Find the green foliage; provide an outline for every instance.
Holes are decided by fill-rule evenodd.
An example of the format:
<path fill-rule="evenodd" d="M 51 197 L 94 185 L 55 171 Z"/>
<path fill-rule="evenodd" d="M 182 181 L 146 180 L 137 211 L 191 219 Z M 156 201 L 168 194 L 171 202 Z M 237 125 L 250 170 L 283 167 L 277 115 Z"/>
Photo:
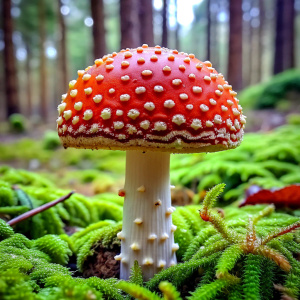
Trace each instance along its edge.
<path fill-rule="evenodd" d="M 15 114 L 10 115 L 9 120 L 9 124 L 11 131 L 18 133 L 21 133 L 25 131 L 26 129 L 26 120 L 24 116 L 20 114 L 15 113 Z"/>
<path fill-rule="evenodd" d="M 11 237 L 14 233 L 13 229 L 3 220 L 0 217 L 0 242 L 5 239 Z"/>
<path fill-rule="evenodd" d="M 47 150 L 54 150 L 60 147 L 61 147 L 61 143 L 56 131 L 46 131 L 44 135 L 42 143 L 43 143 L 43 148 Z"/>
<path fill-rule="evenodd" d="M 299 70 L 295 69 L 290 69 L 274 76 L 270 80 L 248 88 L 247 88 L 239 94 L 239 98 L 242 102 L 244 108 L 259 108 L 257 109 L 266 108 L 275 108 L 279 101 L 286 98 L 288 93 L 292 91 L 296 92 L 300 92 L 300 74 Z"/>
<path fill-rule="evenodd" d="M 140 286 L 143 286 L 143 279 L 142 270 L 137 261 L 135 261 L 133 267 L 131 268 L 131 272 L 129 282 Z"/>

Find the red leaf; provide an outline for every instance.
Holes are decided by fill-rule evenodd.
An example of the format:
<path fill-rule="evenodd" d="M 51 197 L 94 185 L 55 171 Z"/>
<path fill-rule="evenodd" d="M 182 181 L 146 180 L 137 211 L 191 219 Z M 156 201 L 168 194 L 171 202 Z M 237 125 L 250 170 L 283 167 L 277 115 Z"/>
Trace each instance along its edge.
<path fill-rule="evenodd" d="M 291 185 L 280 189 L 274 190 L 261 189 L 257 192 L 257 187 L 254 188 L 255 192 L 251 194 L 251 187 L 247 192 L 248 196 L 240 205 L 240 207 L 247 205 L 264 204 L 274 204 L 276 208 L 283 208 L 300 209 L 300 185 Z"/>

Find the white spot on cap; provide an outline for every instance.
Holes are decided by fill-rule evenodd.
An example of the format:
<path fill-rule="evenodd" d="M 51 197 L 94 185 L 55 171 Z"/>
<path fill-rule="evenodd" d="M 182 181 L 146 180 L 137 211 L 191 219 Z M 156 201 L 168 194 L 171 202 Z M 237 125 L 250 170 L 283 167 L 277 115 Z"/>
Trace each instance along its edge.
<path fill-rule="evenodd" d="M 145 63 L 145 59 L 142 57 L 141 57 L 137 59 L 137 61 L 140 65 L 141 64 Z"/>
<path fill-rule="evenodd" d="M 94 125 L 93 123 L 89 131 L 91 133 L 97 133 L 99 130 L 99 125 L 95 123 Z"/>
<path fill-rule="evenodd" d="M 130 111 L 129 109 L 127 116 L 134 120 L 135 119 L 140 115 L 140 112 L 136 109 L 131 109 Z"/>
<path fill-rule="evenodd" d="M 127 61 L 122 61 L 121 64 L 122 67 L 125 68 L 129 67 L 130 63 Z"/>
<path fill-rule="evenodd" d="M 171 72 L 171 67 L 168 66 L 164 66 L 163 69 L 164 72 Z"/>
<path fill-rule="evenodd" d="M 129 124 L 125 127 L 127 127 L 127 131 L 129 134 L 133 134 L 137 132 L 137 130 L 135 126 Z"/>
<path fill-rule="evenodd" d="M 143 261 L 143 265 L 153 265 L 153 259 L 149 257 L 150 258 L 144 258 Z"/>
<path fill-rule="evenodd" d="M 186 63 L 190 63 L 190 59 L 191 58 L 188 57 L 184 58 L 183 62 L 184 61 Z"/>
<path fill-rule="evenodd" d="M 212 65 L 213 64 L 209 61 L 204 61 L 204 63 L 207 67 L 211 67 Z"/>
<path fill-rule="evenodd" d="M 215 115 L 214 119 L 214 123 L 219 124 L 223 123 L 222 122 L 222 117 L 219 115 Z"/>
<path fill-rule="evenodd" d="M 154 130 L 159 131 L 163 131 L 167 129 L 167 124 L 165 122 L 157 121 L 159 122 L 155 122 L 154 126 Z"/>
<path fill-rule="evenodd" d="M 217 101 L 211 98 L 212 99 L 209 99 L 210 104 L 212 105 L 216 105 L 217 103 Z"/>
<path fill-rule="evenodd" d="M 124 123 L 121 121 L 117 121 L 115 122 L 114 123 L 114 129 L 122 129 L 124 127 Z"/>
<path fill-rule="evenodd" d="M 110 71 L 110 70 L 114 69 L 114 65 L 112 64 L 108 64 L 110 65 L 106 65 L 106 70 Z"/>
<path fill-rule="evenodd" d="M 181 100 L 187 100 L 188 99 L 188 95 L 185 93 L 181 93 L 179 96 Z"/>
<path fill-rule="evenodd" d="M 208 82 L 211 82 L 211 77 L 206 75 L 206 77 L 205 75 L 203 79 Z"/>
<path fill-rule="evenodd" d="M 169 108 L 173 108 L 175 106 L 175 102 L 172 100 L 166 100 L 164 103 L 164 107 Z"/>
<path fill-rule="evenodd" d="M 233 125 L 233 124 L 231 120 L 231 119 L 228 118 L 226 121 L 227 126 L 230 127 Z"/>
<path fill-rule="evenodd" d="M 115 93 L 115 89 L 114 88 L 110 88 L 109 91 L 110 95 L 111 94 Z"/>
<path fill-rule="evenodd" d="M 240 114 L 240 113 L 237 108 L 232 108 L 232 111 L 235 116 L 241 115 Z"/>
<path fill-rule="evenodd" d="M 93 98 L 93 101 L 96 103 L 100 103 L 103 98 L 102 95 L 98 94 L 99 95 L 95 95 Z"/>
<path fill-rule="evenodd" d="M 161 52 L 161 49 L 155 49 L 155 53 L 157 54 L 161 54 L 162 50 Z"/>
<path fill-rule="evenodd" d="M 90 120 L 93 116 L 93 111 L 90 109 L 89 109 L 85 111 L 84 114 L 83 119 L 86 120 Z"/>
<path fill-rule="evenodd" d="M 121 95 L 120 96 L 120 101 L 126 101 L 130 100 L 130 95 L 128 94 L 123 94 Z"/>
<path fill-rule="evenodd" d="M 72 97 L 76 97 L 77 93 L 78 93 L 77 89 L 74 89 L 70 91 L 70 96 Z"/>
<path fill-rule="evenodd" d="M 64 132 L 68 130 L 67 129 L 68 127 L 64 124 L 62 127 L 62 131 Z"/>
<path fill-rule="evenodd" d="M 134 251 L 140 250 L 140 247 L 138 243 L 136 242 L 135 242 L 131 244 L 130 247 L 130 248 Z"/>
<path fill-rule="evenodd" d="M 82 80 L 87 81 L 91 78 L 91 75 L 89 74 L 84 74 L 82 78 Z"/>
<path fill-rule="evenodd" d="M 212 122 L 208 120 L 207 122 L 206 120 L 206 127 L 213 127 L 213 122 Z"/>
<path fill-rule="evenodd" d="M 164 88 L 162 86 L 158 85 L 154 87 L 154 91 L 156 92 L 160 92 L 159 93 L 164 91 Z"/>
<path fill-rule="evenodd" d="M 96 76 L 96 80 L 98 81 L 102 81 L 104 78 L 104 76 L 100 74 L 101 75 Z"/>
<path fill-rule="evenodd" d="M 184 116 L 180 114 L 176 114 L 178 115 L 174 115 L 172 119 L 172 122 L 178 125 L 180 125 L 186 122 L 186 120 Z"/>
<path fill-rule="evenodd" d="M 63 111 L 64 111 L 66 107 L 66 103 L 63 103 L 59 104 L 57 108 L 58 110 L 59 115 L 61 115 Z"/>
<path fill-rule="evenodd" d="M 74 105 L 74 109 L 78 111 L 80 111 L 82 109 L 83 103 L 81 102 L 76 102 Z"/>
<path fill-rule="evenodd" d="M 170 61 L 174 61 L 175 60 L 175 56 L 171 54 L 171 55 L 168 56 L 168 60 Z"/>
<path fill-rule="evenodd" d="M 78 131 L 80 133 L 87 131 L 86 130 L 86 126 L 84 125 L 80 125 Z"/>
<path fill-rule="evenodd" d="M 227 100 L 228 105 L 232 106 L 234 104 L 232 100 Z"/>
<path fill-rule="evenodd" d="M 150 124 L 151 123 L 147 120 L 145 120 L 140 123 L 140 127 L 146 130 L 149 128 Z"/>
<path fill-rule="evenodd" d="M 151 61 L 156 62 L 158 59 L 156 55 L 152 55 L 150 58 Z"/>
<path fill-rule="evenodd" d="M 186 104 L 186 108 L 189 110 L 192 110 L 193 109 L 193 105 L 192 104 L 188 104 L 187 106 Z"/>
<path fill-rule="evenodd" d="M 166 265 L 166 261 L 164 260 L 159 260 L 157 267 L 160 268 L 164 268 Z"/>
<path fill-rule="evenodd" d="M 224 90 L 223 86 L 219 84 L 218 87 L 219 90 L 222 91 Z"/>
<path fill-rule="evenodd" d="M 83 76 L 85 71 L 83 70 L 78 70 L 77 72 L 78 76 Z"/>
<path fill-rule="evenodd" d="M 242 115 L 240 118 L 240 122 L 243 124 L 246 124 L 246 121 L 245 116 Z"/>
<path fill-rule="evenodd" d="M 117 116 L 122 116 L 123 115 L 123 111 L 121 110 L 117 110 L 116 113 Z"/>
<path fill-rule="evenodd" d="M 226 106 L 222 105 L 221 108 L 222 111 L 227 111 L 228 109 Z"/>
<path fill-rule="evenodd" d="M 138 47 L 137 50 L 138 53 L 142 53 L 144 51 L 142 47 Z"/>
<path fill-rule="evenodd" d="M 182 80 L 180 79 L 174 79 L 173 81 L 172 79 L 172 84 L 176 86 L 178 86 L 182 84 Z"/>
<path fill-rule="evenodd" d="M 142 48 L 148 48 L 148 44 L 144 44 L 143 43 Z"/>
<path fill-rule="evenodd" d="M 141 74 L 144 76 L 151 76 L 152 75 L 152 71 L 150 70 L 143 70 Z"/>
<path fill-rule="evenodd" d="M 67 95 L 68 94 L 62 94 L 61 99 L 62 101 L 66 99 Z"/>
<path fill-rule="evenodd" d="M 104 109 L 103 109 L 101 113 L 101 117 L 105 120 L 110 119 L 111 117 L 111 110 L 110 108 L 106 108 Z"/>
<path fill-rule="evenodd" d="M 97 59 L 93 62 L 98 66 L 101 65 L 103 62 L 103 60 L 101 59 Z"/>
<path fill-rule="evenodd" d="M 203 66 L 201 63 L 197 63 L 196 66 L 197 69 L 200 70 L 204 67 Z"/>
<path fill-rule="evenodd" d="M 215 94 L 218 96 L 221 96 L 222 94 L 223 93 L 219 90 L 215 90 Z"/>
<path fill-rule="evenodd" d="M 195 79 L 196 78 L 195 74 L 191 73 L 190 75 L 189 73 L 189 78 L 191 79 Z"/>
<path fill-rule="evenodd" d="M 238 109 L 241 113 L 242 111 L 243 110 L 241 105 L 238 105 Z"/>
<path fill-rule="evenodd" d="M 191 126 L 194 130 L 199 130 L 197 129 L 202 128 L 202 125 L 201 120 L 197 119 L 193 119 Z"/>
<path fill-rule="evenodd" d="M 192 90 L 193 90 L 194 93 L 202 93 L 202 88 L 198 86 L 193 86 Z"/>
<path fill-rule="evenodd" d="M 200 107 L 201 111 L 206 112 L 210 109 L 209 108 L 207 105 L 203 104 L 201 104 Z"/>
<path fill-rule="evenodd" d="M 179 70 L 181 71 L 185 71 L 186 69 L 187 68 L 183 65 L 179 65 Z"/>
<path fill-rule="evenodd" d="M 238 120 L 236 118 L 234 121 L 234 125 L 236 129 L 240 129 L 241 127 L 241 126 Z"/>
<path fill-rule="evenodd" d="M 76 80 L 73 80 L 69 82 L 69 88 L 72 89 L 73 89 L 75 85 L 77 82 Z"/>
<path fill-rule="evenodd" d="M 155 234 L 151 234 L 148 236 L 148 240 L 152 241 L 157 239 L 157 235 Z"/>
<path fill-rule="evenodd" d="M 85 89 L 84 90 L 84 91 L 86 95 L 90 95 L 92 93 L 92 89 L 93 88 L 89 87 Z"/>
<path fill-rule="evenodd" d="M 130 77 L 127 75 L 125 75 L 121 77 L 121 79 L 122 81 L 126 81 L 130 80 Z"/>
<path fill-rule="evenodd" d="M 69 120 L 70 119 L 72 115 L 72 111 L 70 110 L 66 110 L 68 111 L 64 111 L 63 117 L 64 115 L 65 120 Z"/>
<path fill-rule="evenodd" d="M 58 125 L 62 125 L 63 121 L 62 117 L 58 117 L 56 121 Z"/>
<path fill-rule="evenodd" d="M 125 58 L 131 58 L 132 57 L 132 53 L 130 52 L 126 52 L 124 55 Z"/>
<path fill-rule="evenodd" d="M 106 64 L 110 64 L 114 62 L 114 59 L 110 57 L 108 59 L 107 57 Z"/>
<path fill-rule="evenodd" d="M 150 102 L 146 102 L 144 105 L 144 108 L 150 111 L 152 111 L 156 108 L 155 107 L 154 103 Z"/>
<path fill-rule="evenodd" d="M 232 140 L 236 140 L 237 137 L 236 134 L 232 134 L 230 135 Z"/>
<path fill-rule="evenodd" d="M 230 91 L 230 95 L 232 96 L 236 96 L 237 94 L 235 91 L 231 90 Z"/>
<path fill-rule="evenodd" d="M 218 75 L 219 74 L 211 73 L 210 75 L 211 79 L 214 79 L 212 80 L 217 79 Z"/>
<path fill-rule="evenodd" d="M 146 92 L 146 88 L 141 86 L 139 88 L 138 86 L 135 90 L 136 95 L 137 94 L 141 94 Z"/>
<path fill-rule="evenodd" d="M 140 218 L 136 218 L 133 222 L 138 225 L 141 225 L 143 222 L 144 221 Z"/>
<path fill-rule="evenodd" d="M 74 116 L 72 120 L 72 124 L 75 125 L 79 122 L 79 116 Z"/>

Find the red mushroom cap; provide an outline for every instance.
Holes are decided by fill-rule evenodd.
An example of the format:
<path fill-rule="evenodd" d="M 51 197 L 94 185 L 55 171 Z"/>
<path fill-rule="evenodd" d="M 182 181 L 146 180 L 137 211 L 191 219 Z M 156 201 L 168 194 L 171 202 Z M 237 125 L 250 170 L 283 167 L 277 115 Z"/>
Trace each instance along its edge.
<path fill-rule="evenodd" d="M 129 149 L 154 150 L 180 153 L 191 152 L 211 152 L 234 148 L 239 145 L 242 139 L 245 120 L 235 92 L 222 75 L 217 72 L 208 61 L 202 62 L 195 58 L 193 54 L 180 53 L 176 50 L 170 50 L 157 46 L 153 48 L 144 45 L 136 49 L 128 49 L 108 55 L 96 60 L 94 65 L 83 71 L 78 71 L 78 79 L 70 81 L 68 93 L 62 96 L 62 103 L 58 106 L 59 116 L 57 120 L 59 135 L 65 147 L 72 147 L 97 149 L 104 148 L 125 150 Z"/>

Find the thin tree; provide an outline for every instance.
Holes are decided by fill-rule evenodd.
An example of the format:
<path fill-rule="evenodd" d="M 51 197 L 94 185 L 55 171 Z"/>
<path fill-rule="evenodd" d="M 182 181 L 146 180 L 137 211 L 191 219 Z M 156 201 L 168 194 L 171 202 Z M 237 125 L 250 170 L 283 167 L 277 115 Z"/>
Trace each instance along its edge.
<path fill-rule="evenodd" d="M 58 67 L 60 75 L 60 90 L 59 92 L 63 91 L 67 86 L 69 77 L 68 74 L 67 53 L 66 31 L 66 26 L 64 17 L 62 13 L 61 14 L 61 9 L 63 5 L 61 0 L 58 0 L 58 23 L 60 35 L 59 37 L 58 50 Z"/>
<path fill-rule="evenodd" d="M 46 22 L 45 13 L 45 4 L 44 0 L 39 0 L 38 11 L 39 9 L 39 34 L 40 42 L 39 46 L 40 50 L 40 115 L 43 121 L 47 121 L 48 113 L 47 81 L 46 58 L 45 51 L 46 31 L 46 27 L 45 20 Z"/>
<path fill-rule="evenodd" d="M 140 37 L 139 14 L 139 6 L 138 4 L 139 0 L 120 0 L 120 15 L 121 37 L 121 48 L 136 47 L 140 45 Z"/>
<path fill-rule="evenodd" d="M 167 26 L 168 20 L 168 2 L 167 0 L 163 0 L 162 18 L 163 19 L 162 26 L 162 46 L 164 47 L 168 47 L 168 24 Z"/>
<path fill-rule="evenodd" d="M 103 0 L 91 0 L 91 13 L 93 20 L 93 51 L 94 59 L 99 58 L 106 54 L 106 49 L 105 28 L 105 18 Z"/>
<path fill-rule="evenodd" d="M 19 111 L 18 91 L 17 90 L 18 84 L 16 72 L 16 65 L 14 51 L 12 36 L 13 36 L 13 22 L 11 14 L 11 0 L 2 1 L 2 12 L 3 22 L 4 44 L 5 44 L 4 51 L 4 69 L 6 105 L 6 116 L 8 117 L 14 113 L 18 113 Z"/>
<path fill-rule="evenodd" d="M 275 74 L 279 73 L 287 69 L 295 67 L 295 54 L 294 50 L 295 46 L 295 13 L 294 8 L 295 0 L 276 0 L 276 25 L 275 48 L 274 67 L 273 69 Z"/>
<path fill-rule="evenodd" d="M 175 0 L 175 17 L 176 21 L 175 34 L 175 48 L 179 50 L 180 48 L 180 27 L 181 27 L 179 22 L 178 21 L 178 0 Z"/>
<path fill-rule="evenodd" d="M 230 0 L 229 5 L 229 46 L 228 69 L 228 80 L 233 86 L 236 90 L 240 90 L 243 84 L 242 77 L 242 0 Z"/>
<path fill-rule="evenodd" d="M 139 3 L 139 11 L 140 31 L 140 39 L 141 43 L 145 43 L 149 45 L 150 46 L 154 46 L 154 42 L 153 23 L 153 11 L 152 0 L 140 0 Z"/>
<path fill-rule="evenodd" d="M 211 17 L 210 0 L 206 0 L 206 13 L 207 19 L 206 32 L 207 36 L 206 43 L 206 56 L 207 60 L 210 60 L 211 52 Z"/>

